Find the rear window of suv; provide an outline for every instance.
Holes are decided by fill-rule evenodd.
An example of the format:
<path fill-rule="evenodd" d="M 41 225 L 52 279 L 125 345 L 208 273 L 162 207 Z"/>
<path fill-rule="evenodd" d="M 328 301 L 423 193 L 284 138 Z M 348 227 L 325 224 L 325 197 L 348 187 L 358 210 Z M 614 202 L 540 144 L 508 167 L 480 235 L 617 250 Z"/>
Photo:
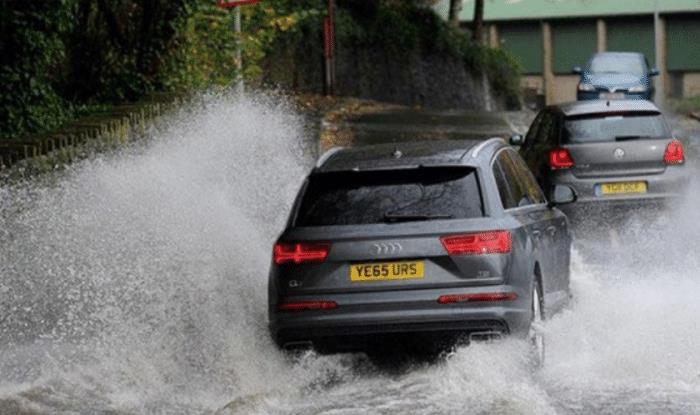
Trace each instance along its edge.
<path fill-rule="evenodd" d="M 655 112 L 628 112 L 626 113 L 614 113 L 592 114 L 570 117 L 565 120 L 562 133 L 562 144 L 577 143 L 584 143 L 627 140 L 643 138 L 669 138 L 671 133 L 662 114 Z"/>
<path fill-rule="evenodd" d="M 461 219 L 483 216 L 483 206 L 476 173 L 472 168 L 423 168 L 404 170 L 322 173 L 311 176 L 301 202 L 295 223 L 296 226 L 320 226 L 388 223 L 442 219 Z"/>

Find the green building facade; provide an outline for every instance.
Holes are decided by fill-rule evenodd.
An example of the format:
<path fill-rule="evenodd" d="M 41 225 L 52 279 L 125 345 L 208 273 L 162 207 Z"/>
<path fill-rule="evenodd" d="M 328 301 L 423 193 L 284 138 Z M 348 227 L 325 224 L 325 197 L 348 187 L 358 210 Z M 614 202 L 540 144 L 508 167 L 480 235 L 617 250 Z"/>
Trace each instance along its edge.
<path fill-rule="evenodd" d="M 485 0 L 484 19 L 486 23 L 488 41 L 491 46 L 506 48 L 517 57 L 523 68 L 525 88 L 535 89 L 550 102 L 566 101 L 574 98 L 577 78 L 571 74 L 572 66 L 584 66 L 592 54 L 598 51 L 631 51 L 643 53 L 651 66 L 657 66 L 661 73 L 657 80 L 657 96 L 661 101 L 667 96 L 689 96 L 700 95 L 700 0 Z M 467 29 L 473 17 L 474 0 L 464 0 L 461 21 Z M 441 0 L 435 8 L 446 17 L 450 0 Z"/>

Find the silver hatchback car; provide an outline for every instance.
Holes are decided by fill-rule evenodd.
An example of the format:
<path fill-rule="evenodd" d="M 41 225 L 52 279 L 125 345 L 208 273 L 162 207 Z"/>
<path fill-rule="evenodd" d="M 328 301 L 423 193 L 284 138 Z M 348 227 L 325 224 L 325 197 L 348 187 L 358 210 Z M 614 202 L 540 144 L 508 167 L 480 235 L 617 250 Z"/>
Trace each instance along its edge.
<path fill-rule="evenodd" d="M 518 135 L 511 137 L 511 144 L 520 145 L 520 153 L 545 190 L 552 190 L 556 184 L 570 186 L 577 195 L 577 203 L 569 206 L 569 210 L 595 206 L 605 208 L 658 206 L 682 193 L 688 179 L 685 169 L 685 155 L 682 143 L 674 138 L 660 110 L 652 102 L 637 100 L 587 101 L 550 106 L 542 110 L 534 120 L 525 139 Z"/>
<path fill-rule="evenodd" d="M 506 334 L 529 336 L 535 347 L 537 362 L 542 362 L 543 340 L 533 329 L 539 319 L 562 308 L 569 298 L 569 264 L 571 239 L 567 219 L 554 205 L 574 201 L 569 188 L 557 193 L 557 200 L 548 202 L 521 157 L 500 138 L 486 141 L 443 141 L 371 146 L 330 152 L 320 160 L 303 185 L 288 224 L 275 246 L 269 282 L 269 313 L 271 334 L 278 345 L 285 348 L 312 346 L 321 351 L 375 350 L 387 344 L 392 352 L 417 339 L 417 343 L 431 347 L 449 346 L 454 340 L 500 336 Z"/>

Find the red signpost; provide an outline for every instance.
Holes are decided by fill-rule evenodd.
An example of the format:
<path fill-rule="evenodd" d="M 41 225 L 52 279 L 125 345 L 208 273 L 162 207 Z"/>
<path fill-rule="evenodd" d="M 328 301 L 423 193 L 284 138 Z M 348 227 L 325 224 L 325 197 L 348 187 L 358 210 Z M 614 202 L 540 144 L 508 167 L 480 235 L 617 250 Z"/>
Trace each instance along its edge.
<path fill-rule="evenodd" d="M 324 51 L 326 79 L 326 95 L 335 95 L 335 35 L 334 12 L 334 0 L 328 0 L 327 7 L 327 15 L 324 20 L 323 34 L 324 36 Z"/>

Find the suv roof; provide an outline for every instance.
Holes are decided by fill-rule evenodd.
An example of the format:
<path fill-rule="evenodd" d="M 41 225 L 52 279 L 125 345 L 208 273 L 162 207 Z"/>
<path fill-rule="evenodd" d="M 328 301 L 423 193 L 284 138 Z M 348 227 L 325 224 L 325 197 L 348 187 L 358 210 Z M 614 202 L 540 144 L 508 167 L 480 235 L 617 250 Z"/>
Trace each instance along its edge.
<path fill-rule="evenodd" d="M 662 112 L 652 103 L 645 100 L 593 100 L 589 101 L 578 101 L 560 104 L 549 107 L 560 111 L 566 116 L 572 116 L 599 113 L 612 112 L 633 112 L 637 111 L 642 112 Z"/>
<path fill-rule="evenodd" d="M 415 166 L 419 165 L 430 166 L 455 164 L 456 165 L 464 164 L 464 157 L 474 148 L 485 141 L 481 140 L 465 140 L 459 141 L 435 140 L 419 142 L 383 144 L 346 149 L 342 148 L 331 149 L 320 158 L 316 168 L 316 172 L 381 169 L 392 168 L 403 166 Z"/>

